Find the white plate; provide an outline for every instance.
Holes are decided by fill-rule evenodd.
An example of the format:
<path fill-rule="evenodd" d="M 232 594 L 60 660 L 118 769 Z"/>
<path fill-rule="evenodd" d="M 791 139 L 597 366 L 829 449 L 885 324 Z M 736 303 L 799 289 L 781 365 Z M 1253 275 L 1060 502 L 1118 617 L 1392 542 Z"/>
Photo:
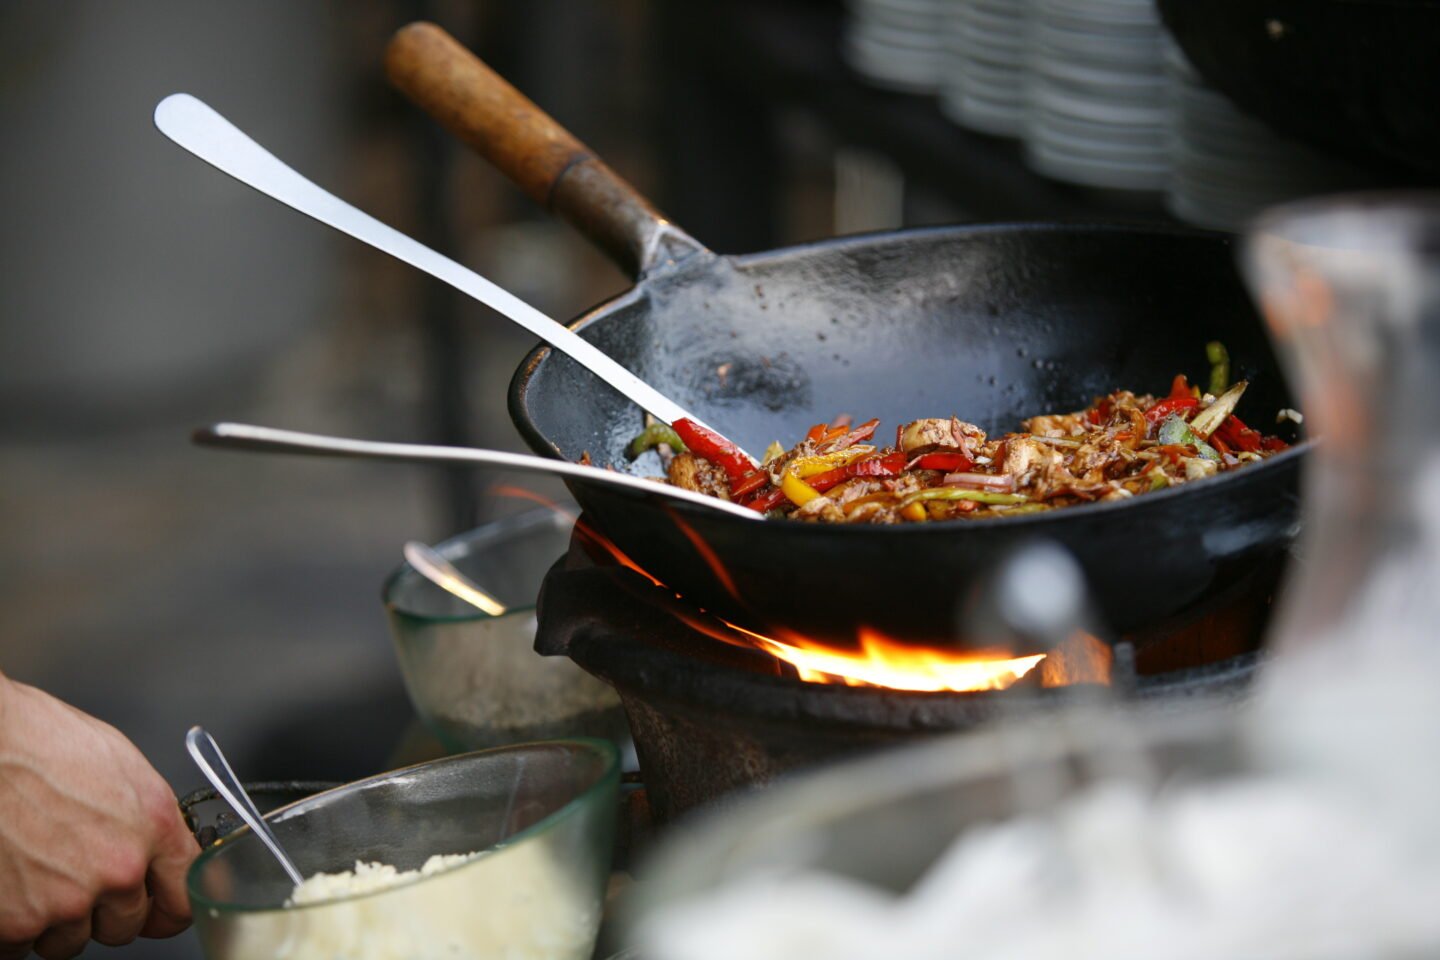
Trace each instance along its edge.
<path fill-rule="evenodd" d="M 998 65 L 974 58 L 962 58 L 958 64 L 959 73 L 969 79 L 994 86 L 1009 86 L 1022 87 L 1025 81 L 1025 72 L 1023 68 L 1015 65 Z"/>
<path fill-rule="evenodd" d="M 878 26 L 868 21 L 855 21 L 851 25 L 847 35 L 852 39 L 877 47 L 888 47 L 907 50 L 942 51 L 944 44 L 944 37 L 935 29 L 924 31 L 908 31 Z"/>
<path fill-rule="evenodd" d="M 1007 137 L 1018 137 L 1022 131 L 1023 121 L 1023 108 L 1019 105 L 1005 105 L 974 97 L 962 95 L 958 98 L 947 98 L 941 101 L 942 111 L 952 120 L 965 128 L 988 134 Z"/>
<path fill-rule="evenodd" d="M 1033 77 L 1027 93 L 1030 100 L 1039 110 L 1049 111 L 1079 120 L 1095 123 L 1157 129 L 1168 129 L 1170 116 L 1169 106 L 1165 102 L 1153 103 L 1133 103 L 1109 97 L 1100 97 L 1079 89 L 1069 88 Z"/>
<path fill-rule="evenodd" d="M 1121 31 L 1158 26 L 1160 22 L 1158 10 L 1153 0 L 1117 0 L 1113 3 L 1102 0 L 1031 0 L 1032 13 L 1075 28 L 1099 31 Z"/>
<path fill-rule="evenodd" d="M 1110 163 L 1125 166 L 1139 166 L 1169 169 L 1170 165 L 1170 151 L 1165 143 L 1138 144 L 1127 144 L 1071 138 L 1047 129 L 1026 125 L 1026 145 L 1043 147 L 1056 154 L 1099 163 Z"/>
<path fill-rule="evenodd" d="M 1037 108 L 1032 103 L 1029 114 L 1031 124 L 1034 129 L 1047 131 L 1053 136 L 1071 139 L 1078 143 L 1112 144 L 1117 148 L 1135 148 L 1152 150 L 1163 147 L 1168 150 L 1171 139 L 1166 129 L 1153 126 L 1134 126 L 1096 123 Z"/>
<path fill-rule="evenodd" d="M 1047 27 L 1042 23 L 1035 23 L 1029 33 L 1027 42 L 1036 56 L 1049 56 L 1089 63 L 1118 70 L 1135 69 L 1161 74 L 1165 68 L 1158 35 L 1122 40 L 1061 33 Z"/>
<path fill-rule="evenodd" d="M 903 51 L 898 52 L 888 48 L 878 48 L 849 40 L 843 47 L 844 60 L 857 72 L 876 85 L 903 92 L 929 93 L 934 91 L 943 75 L 944 62 L 941 56 L 918 57 Z"/>
<path fill-rule="evenodd" d="M 1168 179 L 1168 166 L 1149 164 L 1133 165 L 1079 158 L 1026 140 L 1025 151 L 1027 163 L 1034 170 L 1052 178 L 1085 185 L 1127 190 L 1154 191 L 1164 190 Z"/>

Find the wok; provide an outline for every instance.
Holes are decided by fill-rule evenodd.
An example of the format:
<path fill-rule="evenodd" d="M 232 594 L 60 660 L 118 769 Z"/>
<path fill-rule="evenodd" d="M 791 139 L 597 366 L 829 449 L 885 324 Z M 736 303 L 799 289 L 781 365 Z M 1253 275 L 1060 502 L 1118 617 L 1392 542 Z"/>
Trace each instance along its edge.
<path fill-rule="evenodd" d="M 636 287 L 580 316 L 571 328 L 751 451 L 796 442 L 810 425 L 843 414 L 883 418 L 882 432 L 915 417 L 957 415 L 992 431 L 1014 430 L 1030 414 L 1077 409 L 1116 387 L 1163 393 L 1177 371 L 1204 377 L 1206 341 L 1221 339 L 1231 351 L 1233 376 L 1252 382 L 1239 412 L 1261 425 L 1292 402 L 1269 342 L 1238 277 L 1230 237 L 1183 228 L 1057 224 L 961 226 L 846 237 L 753 255 L 717 256 L 679 230 L 559 126 L 435 26 L 415 23 L 397 34 L 386 57 L 391 81 L 548 207 L 570 220 L 638 278 Z M 954 622 L 967 590 L 1004 552 L 1031 538 L 1057 541 L 1080 560 L 1099 611 L 1118 636 L 1161 632 L 1202 614 L 1235 586 L 1282 557 L 1295 531 L 1301 446 L 1230 474 L 1129 500 L 1013 518 L 894 526 L 850 526 L 778 521 L 756 524 L 676 504 L 661 509 L 580 479 L 566 481 L 589 520 L 633 560 L 698 605 L 755 630 L 790 631 L 837 645 L 855 645 L 861 625 L 909 642 L 967 644 Z M 628 464 L 623 447 L 642 427 L 642 412 L 565 357 L 539 347 L 526 358 L 511 383 L 509 411 L 526 442 L 541 454 L 655 475 L 662 471 L 654 454 Z"/>

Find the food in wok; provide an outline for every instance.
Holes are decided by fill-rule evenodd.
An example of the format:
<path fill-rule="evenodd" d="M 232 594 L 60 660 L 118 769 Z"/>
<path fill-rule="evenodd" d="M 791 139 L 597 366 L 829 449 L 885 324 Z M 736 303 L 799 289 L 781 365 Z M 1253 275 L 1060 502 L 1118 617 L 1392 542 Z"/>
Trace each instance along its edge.
<path fill-rule="evenodd" d="M 954 417 L 916 420 L 897 428 L 894 446 L 880 447 L 871 442 L 880 424 L 875 419 L 853 427 L 846 420 L 814 426 L 800 443 L 787 450 L 774 443 L 758 465 L 718 434 L 690 421 L 652 425 L 631 444 L 632 455 L 663 444 L 669 484 L 744 504 L 768 516 L 834 523 L 896 523 L 1022 515 L 1088 502 L 1121 500 L 1242 468 L 1287 448 L 1285 441 L 1250 428 L 1233 413 L 1248 384 L 1226 384 L 1228 362 L 1222 345 L 1211 343 L 1212 377 L 1208 393 L 1178 374 L 1165 397 L 1119 390 L 1099 398 L 1081 412 L 1036 415 L 1022 423 L 1022 431 L 991 438 L 980 427 Z"/>

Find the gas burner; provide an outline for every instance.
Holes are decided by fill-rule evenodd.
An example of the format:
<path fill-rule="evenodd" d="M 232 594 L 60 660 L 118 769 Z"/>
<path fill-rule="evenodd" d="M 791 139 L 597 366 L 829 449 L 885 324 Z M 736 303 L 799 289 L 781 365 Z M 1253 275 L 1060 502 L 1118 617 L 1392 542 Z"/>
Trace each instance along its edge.
<path fill-rule="evenodd" d="M 839 659 L 797 657 L 792 645 L 723 622 L 694 607 L 612 549 L 581 519 L 568 554 L 551 569 L 540 592 L 537 652 L 564 656 L 616 688 L 627 712 L 653 817 L 660 821 L 791 770 L 913 737 L 968 730 L 1003 717 L 1052 709 L 1102 687 L 1127 700 L 1183 704 L 1194 700 L 1242 697 L 1256 666 L 1280 563 L 1235 586 L 1192 622 L 1169 633 L 1126 636 L 1112 646 L 1082 634 L 1036 662 L 1000 669 L 1001 680 L 981 679 L 978 689 L 898 689 L 908 678 L 883 685 L 816 671 L 815 666 L 844 670 L 861 658 L 858 651 L 832 651 Z M 878 655 L 883 666 L 896 667 L 883 648 Z M 932 684 L 933 670 L 917 683 Z"/>

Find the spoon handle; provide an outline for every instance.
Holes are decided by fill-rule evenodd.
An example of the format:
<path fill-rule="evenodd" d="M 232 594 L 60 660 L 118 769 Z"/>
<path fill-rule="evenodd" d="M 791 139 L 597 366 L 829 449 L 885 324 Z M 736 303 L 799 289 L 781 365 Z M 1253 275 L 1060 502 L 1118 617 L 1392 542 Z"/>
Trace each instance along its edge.
<path fill-rule="evenodd" d="M 754 510 L 717 498 L 612 470 L 530 455 L 472 448 L 369 441 L 321 435 L 236 423 L 217 423 L 193 431 L 192 440 L 198 445 L 274 453 L 294 453 L 327 456 L 419 462 L 468 463 L 567 477 L 631 489 L 649 496 L 680 500 L 750 520 L 764 520 L 763 516 Z"/>
<path fill-rule="evenodd" d="M 217 791 L 269 849 L 296 886 L 302 885 L 304 880 L 241 785 L 213 738 L 201 726 L 194 726 L 186 733 L 186 747 L 192 758 Z"/>
<path fill-rule="evenodd" d="M 501 616 L 509 609 L 502 603 L 483 590 L 449 561 L 430 547 L 418 541 L 409 541 L 404 546 L 403 551 L 406 561 L 427 579 L 493 617 Z"/>
<path fill-rule="evenodd" d="M 425 272 L 484 303 L 576 361 L 626 397 L 667 424 L 680 419 L 700 420 L 560 323 L 476 273 L 381 222 L 331 194 L 292 169 L 202 101 L 188 94 L 179 93 L 168 96 L 157 105 L 153 118 L 158 129 L 184 149 L 258 191 Z"/>

